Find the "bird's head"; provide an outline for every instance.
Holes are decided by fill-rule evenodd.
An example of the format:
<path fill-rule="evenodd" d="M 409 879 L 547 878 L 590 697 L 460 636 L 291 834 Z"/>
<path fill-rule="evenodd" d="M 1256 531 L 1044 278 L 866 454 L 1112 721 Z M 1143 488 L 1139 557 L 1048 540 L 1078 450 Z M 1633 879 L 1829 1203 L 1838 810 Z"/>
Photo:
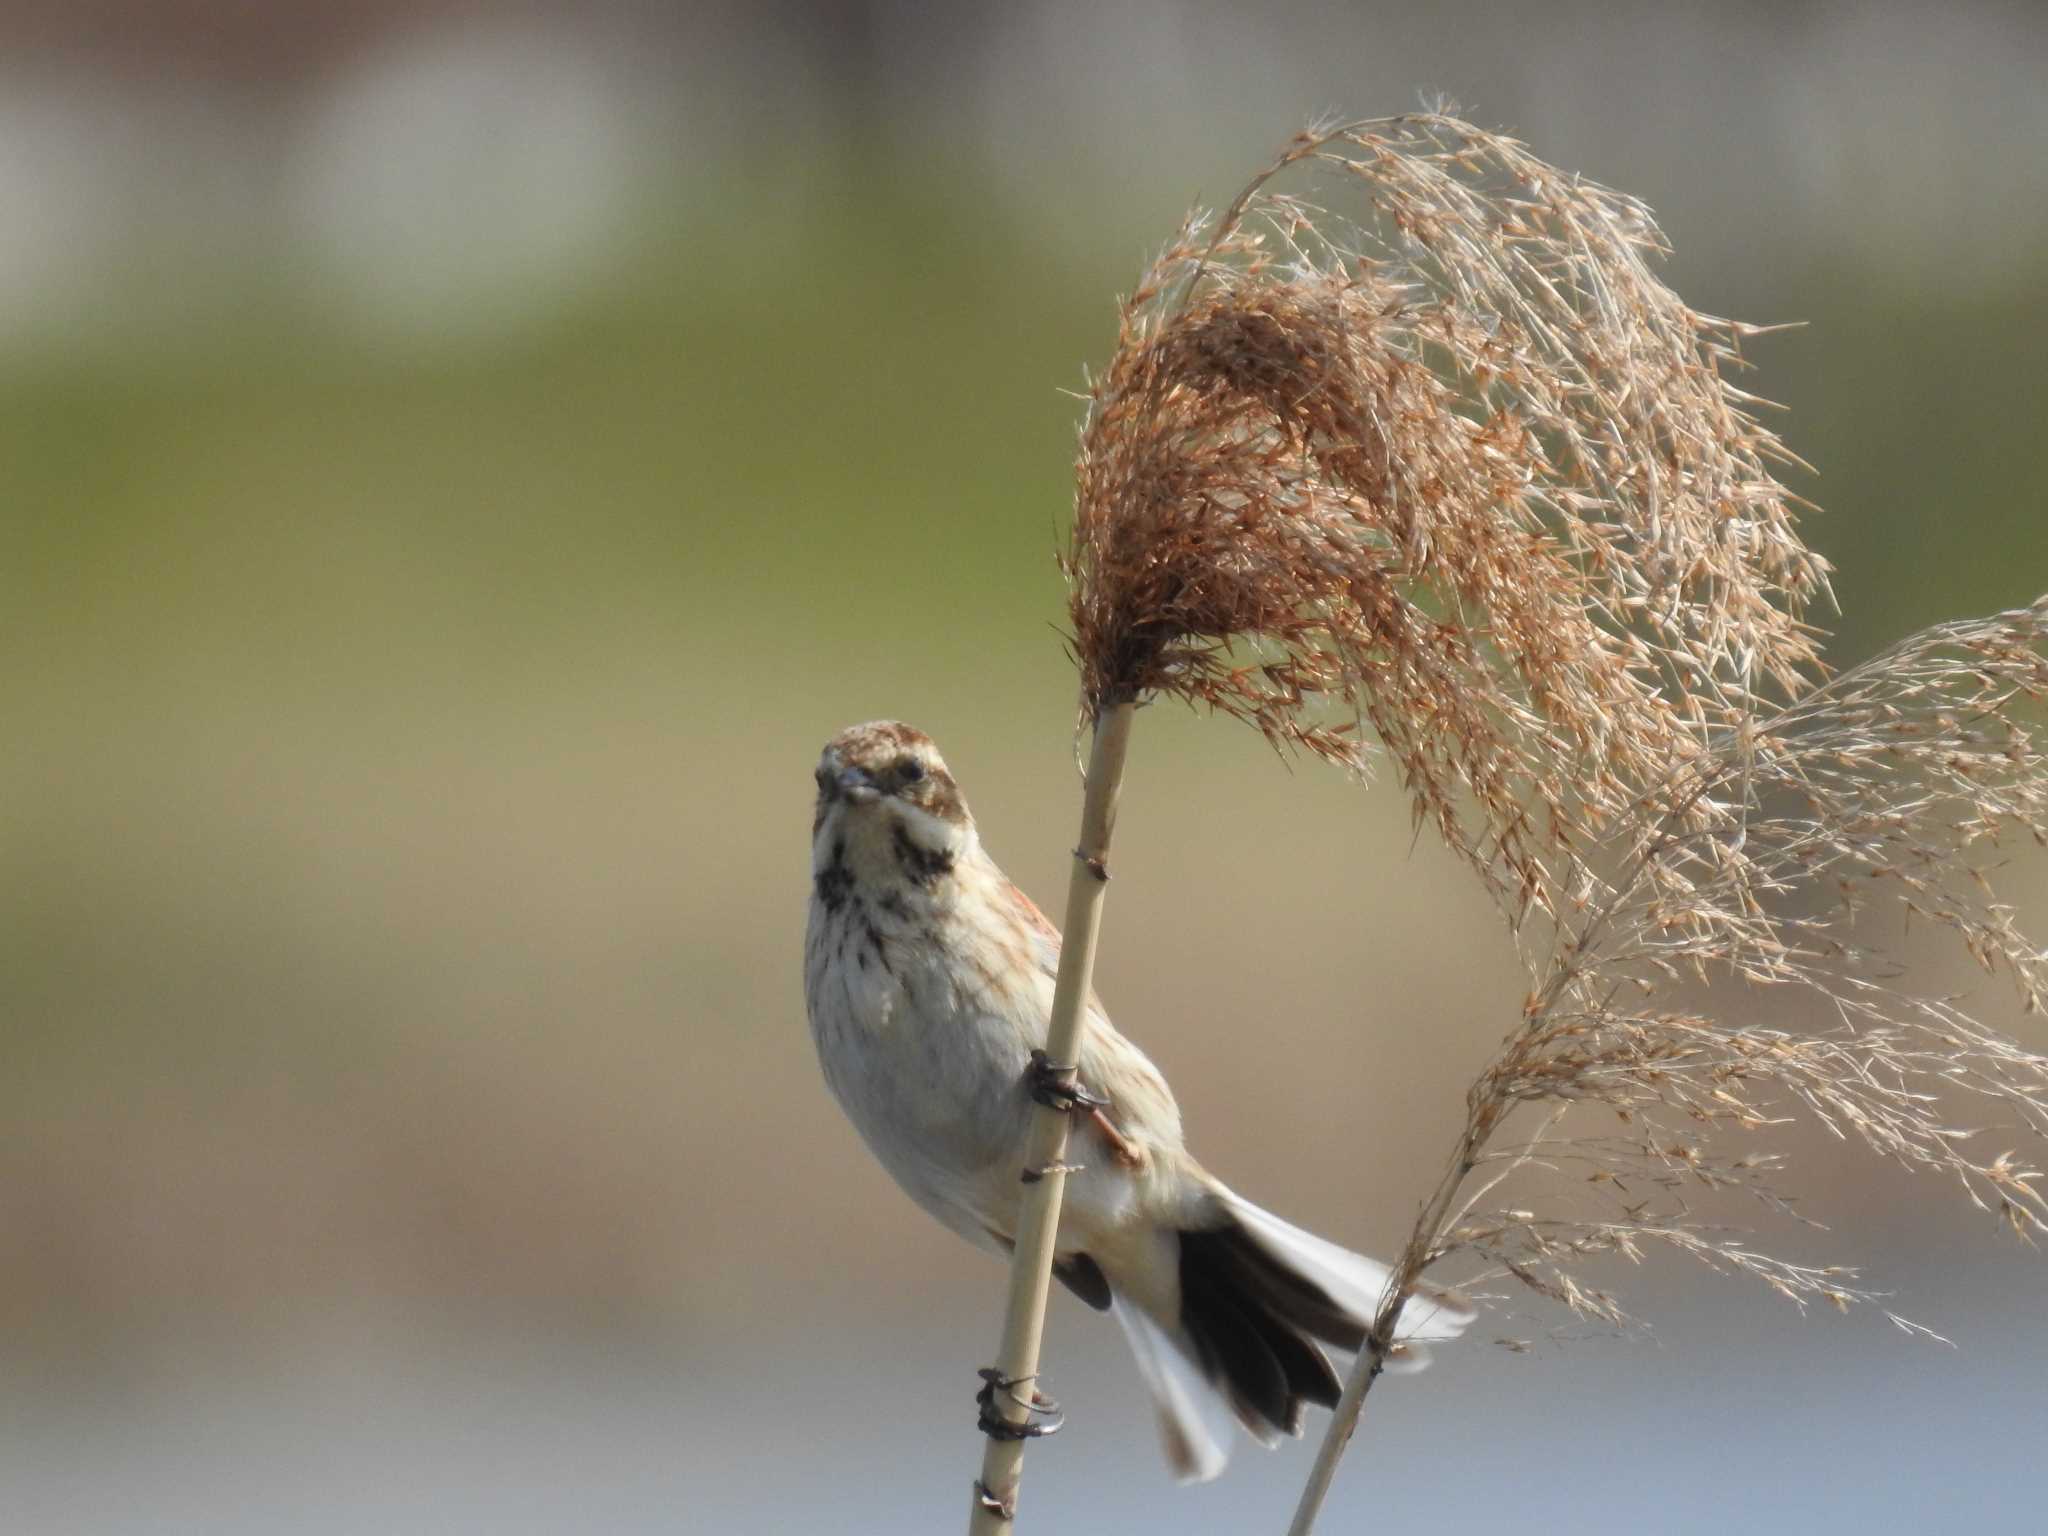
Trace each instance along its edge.
<path fill-rule="evenodd" d="M 824 747 L 816 773 L 817 797 L 813 831 L 814 871 L 823 898 L 831 871 L 843 871 L 841 878 L 887 886 L 902 882 L 928 890 L 953 872 L 954 865 L 975 843 L 974 823 L 962 795 L 933 742 L 920 731 L 898 722 L 878 720 L 841 730 Z"/>

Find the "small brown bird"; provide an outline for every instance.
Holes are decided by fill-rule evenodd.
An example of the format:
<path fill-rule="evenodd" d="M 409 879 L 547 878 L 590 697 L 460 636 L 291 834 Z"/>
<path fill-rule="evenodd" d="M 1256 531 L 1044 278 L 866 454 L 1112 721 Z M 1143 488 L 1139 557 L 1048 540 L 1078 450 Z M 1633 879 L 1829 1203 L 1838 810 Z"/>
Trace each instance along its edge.
<path fill-rule="evenodd" d="M 809 1019 L 827 1083 L 870 1148 L 916 1202 L 976 1245 L 1006 1254 L 1022 1197 L 1018 1168 L 1033 1103 L 1025 1080 L 1033 1051 L 1045 1044 L 1061 935 L 983 850 L 965 800 L 930 739 L 900 722 L 874 722 L 843 730 L 826 745 L 818 769 L 805 975 Z M 1213 1478 L 1226 1462 L 1230 1417 L 1263 1445 L 1302 1431 L 1305 1403 L 1334 1406 L 1341 1384 L 1322 1346 L 1359 1349 L 1390 1274 L 1385 1267 L 1291 1225 L 1234 1194 L 1187 1154 L 1177 1103 L 1160 1073 L 1093 999 L 1078 1073 L 1083 1088 L 1109 1101 L 1078 1116 L 1059 1230 L 1055 1273 L 1082 1301 L 1118 1317 L 1155 1400 L 1169 1461 L 1183 1480 Z M 1475 1317 L 1461 1300 L 1432 1290 L 1410 1300 L 1393 1363 L 1423 1364 L 1422 1343 L 1456 1337 Z"/>

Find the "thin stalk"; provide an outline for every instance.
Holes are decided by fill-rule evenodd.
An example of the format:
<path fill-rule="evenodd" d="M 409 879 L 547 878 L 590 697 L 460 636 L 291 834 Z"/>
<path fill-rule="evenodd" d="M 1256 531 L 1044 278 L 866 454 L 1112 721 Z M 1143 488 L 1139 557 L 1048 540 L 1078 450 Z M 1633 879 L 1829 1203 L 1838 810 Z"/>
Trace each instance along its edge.
<path fill-rule="evenodd" d="M 1327 1496 L 1337 1468 L 1362 1416 L 1365 1398 L 1380 1377 L 1409 1295 L 1436 1251 L 1460 1187 L 1476 1165 L 1477 1150 L 1486 1137 L 1477 1115 L 1469 1118 L 1453 1158 L 1430 1201 L 1421 1214 L 1392 1282 L 1393 1289 L 1383 1302 L 1332 1413 L 1288 1531 L 1288 1536 L 1310 1536 Z"/>
<path fill-rule="evenodd" d="M 1082 1049 L 1107 869 L 1107 859 L 1134 706 L 1126 702 L 1109 707 L 1096 720 L 1085 785 L 1079 844 L 1075 848 L 1065 914 L 1064 935 L 1045 1049 L 1052 1063 L 1066 1065 L 1065 1081 L 1071 1083 Z M 1034 1110 L 1024 1165 L 1023 1195 L 1015 1236 L 1006 1314 L 995 1370 L 1016 1388 L 994 1393 L 995 1407 L 1007 1422 L 1021 1426 L 1031 1417 L 1031 1394 L 1037 1373 L 1064 1184 L 1071 1115 L 1040 1105 Z M 1021 1479 L 1025 1440 L 988 1438 L 970 1517 L 969 1536 L 998 1536 L 1013 1522 Z"/>
<path fill-rule="evenodd" d="M 1309 1536 L 1327 1495 L 1337 1467 L 1362 1414 L 1365 1398 L 1383 1371 L 1385 1357 L 1376 1329 L 1358 1356 L 1322 1440 L 1289 1529 L 1288 1536 Z"/>

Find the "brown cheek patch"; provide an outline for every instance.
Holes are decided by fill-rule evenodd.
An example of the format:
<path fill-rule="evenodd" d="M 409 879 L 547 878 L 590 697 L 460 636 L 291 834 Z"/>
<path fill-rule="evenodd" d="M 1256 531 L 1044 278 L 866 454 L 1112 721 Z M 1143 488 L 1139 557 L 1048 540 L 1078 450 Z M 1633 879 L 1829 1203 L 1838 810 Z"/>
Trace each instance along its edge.
<path fill-rule="evenodd" d="M 941 770 L 934 769 L 931 773 L 924 798 L 926 809 L 934 816 L 951 824 L 964 825 L 968 819 L 965 803 L 957 786 L 950 776 Z"/>

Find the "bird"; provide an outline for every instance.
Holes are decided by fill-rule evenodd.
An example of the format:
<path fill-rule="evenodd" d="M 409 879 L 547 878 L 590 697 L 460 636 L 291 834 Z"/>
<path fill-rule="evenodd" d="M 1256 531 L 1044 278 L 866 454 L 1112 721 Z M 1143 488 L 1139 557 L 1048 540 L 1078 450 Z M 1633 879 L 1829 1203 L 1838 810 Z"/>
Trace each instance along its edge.
<path fill-rule="evenodd" d="M 873 721 L 842 729 L 825 744 L 817 768 L 804 977 L 808 1017 L 825 1083 L 877 1160 L 919 1206 L 976 1246 L 1006 1256 L 1022 1202 L 1020 1166 L 1033 1107 L 1033 1055 L 1042 1063 L 1062 936 L 985 850 L 964 795 L 931 738 L 900 721 Z M 1334 1407 L 1342 1386 L 1327 1350 L 1359 1351 L 1390 1280 L 1388 1268 L 1264 1211 L 1210 1174 L 1186 1149 L 1179 1107 L 1162 1073 L 1114 1024 L 1091 991 L 1068 1158 L 1081 1166 L 1067 1176 L 1053 1272 L 1079 1299 L 1120 1322 L 1152 1398 L 1168 1463 L 1179 1481 L 1208 1481 L 1225 1467 L 1235 1423 L 1262 1446 L 1302 1433 L 1307 1405 Z M 1457 1337 L 1477 1316 L 1463 1296 L 1424 1286 L 1412 1293 L 1387 1365 L 1419 1369 L 1428 1344 Z"/>

